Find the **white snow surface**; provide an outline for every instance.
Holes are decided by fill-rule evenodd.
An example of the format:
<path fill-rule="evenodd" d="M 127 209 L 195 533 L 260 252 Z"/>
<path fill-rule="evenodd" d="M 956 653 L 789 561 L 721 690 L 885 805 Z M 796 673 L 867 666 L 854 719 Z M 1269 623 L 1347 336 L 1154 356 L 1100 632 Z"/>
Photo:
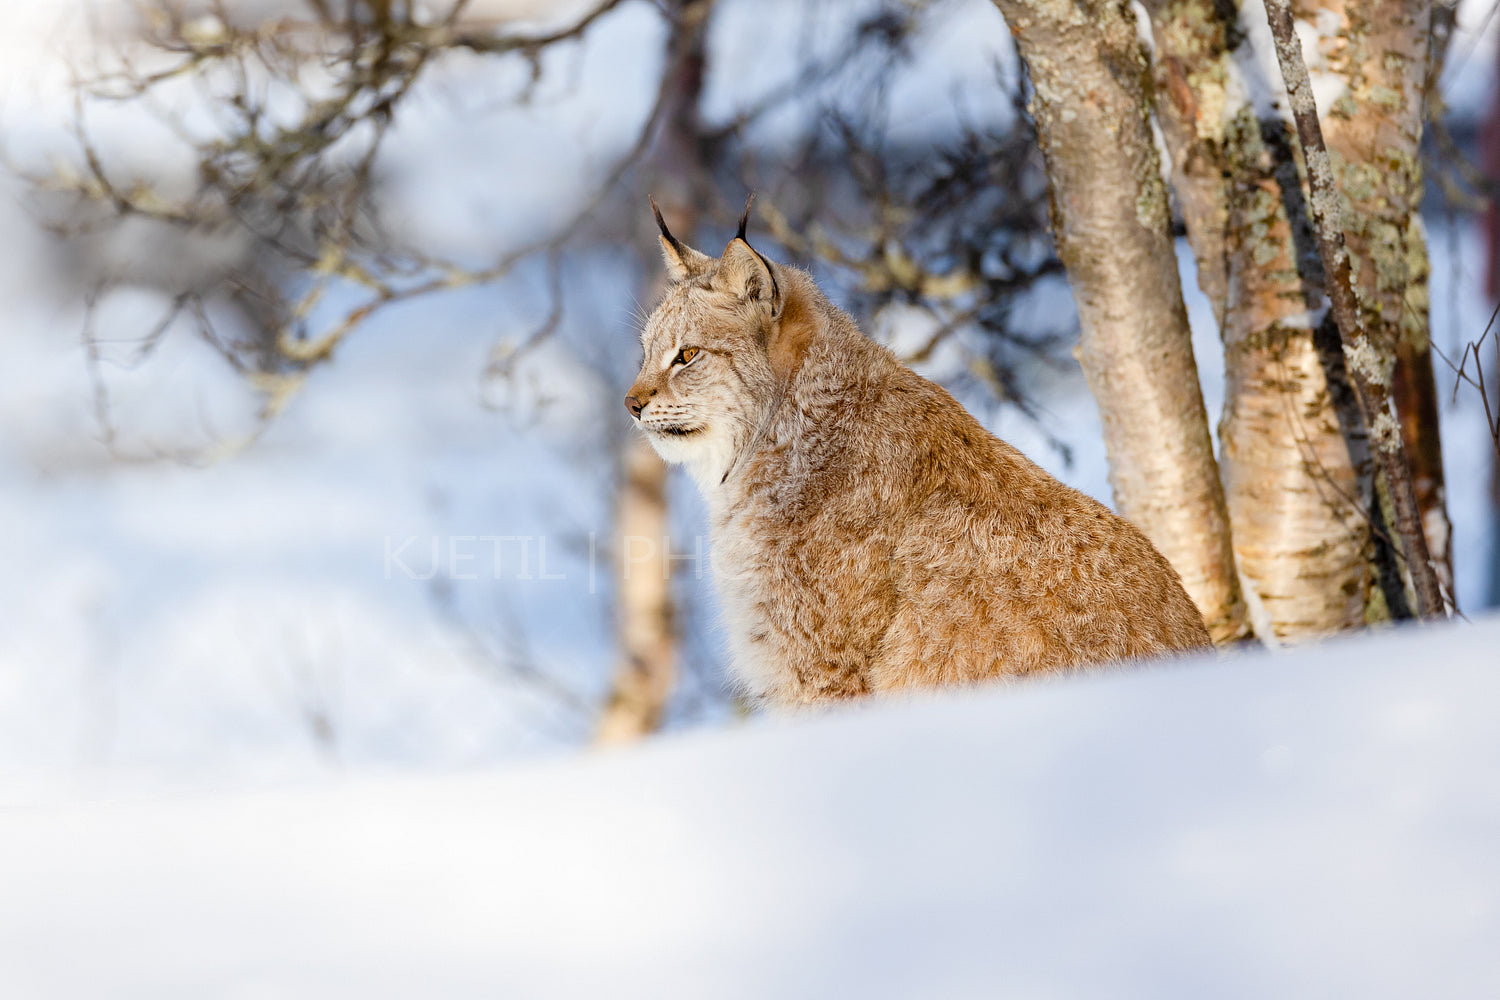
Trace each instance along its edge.
<path fill-rule="evenodd" d="M 285 791 L 97 799 L 0 809 L 0 995 L 21 1000 L 81 998 L 688 997 L 1492 997 L 1500 993 L 1500 733 L 1493 711 L 1500 698 L 1500 618 L 1469 625 L 1386 630 L 1288 655 L 1256 654 L 962 693 L 659 741 L 650 747 L 462 776 L 331 781 Z"/>

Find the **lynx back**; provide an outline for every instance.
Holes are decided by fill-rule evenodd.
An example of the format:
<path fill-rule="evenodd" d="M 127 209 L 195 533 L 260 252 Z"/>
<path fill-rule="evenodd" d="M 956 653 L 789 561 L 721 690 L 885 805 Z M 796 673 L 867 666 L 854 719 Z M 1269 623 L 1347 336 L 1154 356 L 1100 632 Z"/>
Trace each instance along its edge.
<path fill-rule="evenodd" d="M 672 237 L 658 215 L 669 287 L 641 334 L 645 360 L 625 406 L 664 460 L 685 466 L 707 498 L 714 571 L 725 613 L 736 680 L 752 695 L 778 705 L 812 704 L 911 687 L 962 684 L 1156 655 L 1210 645 L 1203 621 L 1170 565 L 1134 526 L 1052 477 L 981 426 L 947 391 L 909 370 L 829 301 L 805 272 L 767 260 L 740 234 L 714 259 Z"/>

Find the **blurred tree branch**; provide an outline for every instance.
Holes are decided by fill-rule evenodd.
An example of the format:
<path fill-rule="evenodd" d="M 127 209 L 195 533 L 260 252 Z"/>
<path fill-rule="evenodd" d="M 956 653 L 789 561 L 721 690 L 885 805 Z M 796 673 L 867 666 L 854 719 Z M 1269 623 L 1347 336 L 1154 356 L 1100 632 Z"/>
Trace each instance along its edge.
<path fill-rule="evenodd" d="M 260 328 L 251 339 L 219 335 L 207 308 L 197 308 L 203 335 L 239 370 L 254 374 L 266 392 L 262 420 L 274 418 L 307 369 L 327 361 L 344 338 L 387 306 L 459 288 L 496 283 L 530 257 L 557 255 L 587 227 L 646 149 L 659 122 L 668 83 L 664 80 L 634 142 L 605 172 L 592 196 L 550 233 L 479 267 L 400 245 L 379 224 L 377 162 L 394 116 L 428 66 L 450 49 L 522 56 L 534 64 L 546 47 L 579 39 L 622 0 L 596 4 L 568 26 L 536 35 L 482 31 L 462 21 L 466 3 L 458 3 L 436 24 L 419 23 L 409 5 L 377 0 L 309 4 L 315 17 L 239 24 L 222 2 L 208 15 L 191 16 L 170 0 L 139 4 L 139 32 L 125 44 L 101 46 L 93 72 L 75 72 L 75 162 L 57 161 L 50 173 L 26 173 L 38 192 L 53 197 L 52 226 L 64 235 L 94 232 L 136 218 L 194 233 L 234 233 L 250 242 L 250 264 L 212 288 L 176 292 L 173 300 L 199 303 L 224 291 L 259 299 Z M 181 194 L 147 178 L 119 179 L 89 129 L 90 107 L 133 102 L 152 109 L 191 152 L 197 182 Z M 188 85 L 196 92 L 195 112 L 207 112 L 213 127 L 189 126 L 186 114 L 169 111 L 166 91 Z M 361 299 L 329 319 L 319 310 L 334 289 Z M 243 273 L 271 270 L 291 280 L 245 282 Z M 552 317 L 522 349 L 534 347 L 558 325 Z M 142 342 L 147 350 L 161 339 L 158 330 Z"/>

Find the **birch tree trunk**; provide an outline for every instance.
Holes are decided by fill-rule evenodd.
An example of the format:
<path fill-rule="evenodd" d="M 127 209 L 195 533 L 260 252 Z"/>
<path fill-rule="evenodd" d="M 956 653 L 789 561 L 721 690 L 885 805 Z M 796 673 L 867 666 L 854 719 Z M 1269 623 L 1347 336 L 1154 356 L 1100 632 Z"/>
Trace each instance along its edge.
<path fill-rule="evenodd" d="M 599 742 L 614 743 L 635 740 L 659 728 L 674 687 L 677 649 L 669 544 L 668 469 L 644 438 L 632 430 L 625 448 L 616 526 L 617 608 L 621 660 L 596 733 Z M 661 123 L 645 173 L 674 233 L 690 241 L 705 194 L 698 109 L 705 66 L 705 32 L 712 0 L 680 0 L 670 6 L 671 26 L 667 49 Z M 658 266 L 654 252 L 649 266 Z M 657 286 L 646 300 L 661 292 Z"/>
<path fill-rule="evenodd" d="M 1382 477 L 1381 506 L 1391 512 L 1386 521 L 1395 527 L 1420 616 L 1428 618 L 1444 617 L 1445 605 L 1429 554 L 1392 393 L 1395 345 L 1374 340 L 1363 315 L 1369 306 L 1358 292 L 1360 282 L 1346 244 L 1346 222 L 1341 202 L 1350 202 L 1351 192 L 1340 190 L 1326 142 L 1303 49 L 1305 37 L 1289 0 L 1264 0 L 1281 72 L 1294 117 L 1309 184 L 1311 213 L 1333 315 L 1340 333 L 1343 354 Z M 1386 151 L 1369 148 L 1362 151 L 1373 161 L 1386 157 Z M 1324 12 L 1318 12 L 1315 30 L 1326 31 Z M 1397 55 L 1387 50 L 1383 59 L 1388 66 Z M 1392 106 L 1401 99 L 1399 94 L 1382 102 Z M 1397 597 L 1406 603 L 1398 585 Z"/>
<path fill-rule="evenodd" d="M 1050 180 L 1054 236 L 1077 303 L 1082 330 L 1079 357 L 1101 415 L 1115 500 L 1122 514 L 1139 526 L 1175 567 L 1218 643 L 1244 637 L 1249 630 L 1233 559 L 1228 518 L 1194 360 L 1170 226 L 1169 209 L 1149 119 L 1149 71 L 1131 7 L 1121 0 L 995 0 L 1015 37 L 1034 89 L 1032 112 Z"/>
<path fill-rule="evenodd" d="M 1384 368 L 1390 372 L 1428 546 L 1451 595 L 1451 530 L 1446 511 L 1435 386 L 1430 349 L 1427 290 L 1428 264 L 1420 210 L 1423 187 L 1420 150 L 1432 11 L 1428 0 L 1318 0 L 1293 6 L 1298 21 L 1317 29 L 1318 51 L 1328 70 L 1342 79 L 1344 89 L 1321 114 L 1323 133 L 1340 193 L 1345 240 L 1353 267 L 1363 324 Z"/>
<path fill-rule="evenodd" d="M 616 522 L 617 606 L 620 658 L 610 695 L 598 724 L 597 739 L 603 743 L 629 742 L 658 729 L 674 682 L 677 643 L 669 566 L 665 562 L 663 542 L 670 530 L 666 467 L 646 442 L 633 433 L 625 447 Z"/>
<path fill-rule="evenodd" d="M 1269 84 L 1242 76 L 1257 69 L 1235 9 L 1213 0 L 1154 0 L 1148 5 L 1156 49 L 1156 99 L 1162 128 L 1174 161 L 1174 181 L 1203 289 L 1215 306 L 1225 347 L 1226 399 L 1219 427 L 1221 465 L 1233 530 L 1233 545 L 1258 635 L 1270 642 L 1289 641 L 1356 627 L 1364 622 L 1371 593 L 1373 544 L 1364 510 L 1372 498 L 1370 453 L 1343 370 L 1336 331 L 1324 323 L 1323 274 L 1310 229 L 1288 123 L 1268 111 L 1264 118 L 1248 101 L 1248 94 Z"/>
<path fill-rule="evenodd" d="M 1234 90 L 1236 70 L 1231 59 L 1231 26 L 1214 0 L 1146 0 L 1155 48 L 1153 64 L 1155 111 L 1170 158 L 1173 186 L 1196 263 L 1197 282 L 1210 303 L 1222 331 L 1226 318 L 1229 288 L 1227 235 L 1231 173 L 1226 136 L 1228 121 L 1239 96 Z"/>

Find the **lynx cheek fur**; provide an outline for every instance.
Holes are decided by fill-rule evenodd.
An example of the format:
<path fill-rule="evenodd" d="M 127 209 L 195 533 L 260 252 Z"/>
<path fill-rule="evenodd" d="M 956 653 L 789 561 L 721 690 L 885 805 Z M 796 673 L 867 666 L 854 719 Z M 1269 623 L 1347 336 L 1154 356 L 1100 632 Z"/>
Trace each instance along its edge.
<path fill-rule="evenodd" d="M 643 330 L 644 364 L 625 404 L 662 457 L 687 468 L 706 496 L 711 518 L 713 562 L 730 635 L 734 673 L 750 694 L 778 705 L 804 705 L 911 687 L 960 684 L 1208 646 L 1206 627 L 1172 568 L 1136 528 L 1095 501 L 1061 484 L 984 428 L 943 389 L 912 372 L 828 301 L 805 272 L 764 260 L 744 239 L 745 226 L 717 260 L 673 239 L 657 213 L 670 288 Z"/>

